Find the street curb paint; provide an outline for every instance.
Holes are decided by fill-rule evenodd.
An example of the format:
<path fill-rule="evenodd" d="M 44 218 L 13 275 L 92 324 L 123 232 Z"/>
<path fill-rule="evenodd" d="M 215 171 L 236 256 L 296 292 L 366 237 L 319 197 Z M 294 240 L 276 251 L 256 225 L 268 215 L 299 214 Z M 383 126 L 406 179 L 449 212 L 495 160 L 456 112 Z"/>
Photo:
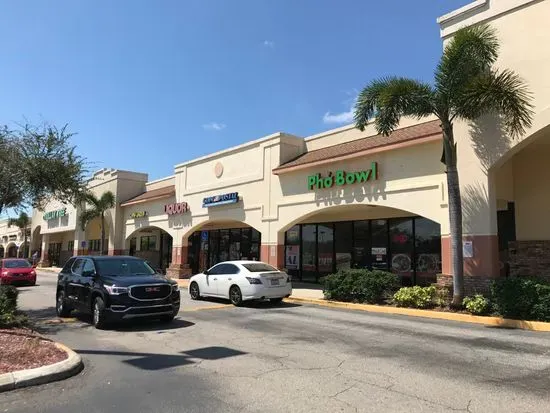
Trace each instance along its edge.
<path fill-rule="evenodd" d="M 349 303 L 317 299 L 290 297 L 285 299 L 287 302 L 312 304 L 325 307 L 337 308 L 360 311 L 398 315 L 454 321 L 476 324 L 480 324 L 492 327 L 511 328 L 542 332 L 550 332 L 550 323 L 546 322 L 507 319 L 498 317 L 475 316 L 473 315 L 442 312 L 435 311 L 414 309 L 386 306 L 381 306 L 365 304 Z"/>
<path fill-rule="evenodd" d="M 77 374 L 83 369 L 83 365 L 81 357 L 74 351 L 60 343 L 54 343 L 56 347 L 64 351 L 68 354 L 68 358 L 59 362 L 53 364 L 32 369 L 21 370 L 0 375 L 0 393 L 14 389 L 48 383 L 68 378 Z"/>

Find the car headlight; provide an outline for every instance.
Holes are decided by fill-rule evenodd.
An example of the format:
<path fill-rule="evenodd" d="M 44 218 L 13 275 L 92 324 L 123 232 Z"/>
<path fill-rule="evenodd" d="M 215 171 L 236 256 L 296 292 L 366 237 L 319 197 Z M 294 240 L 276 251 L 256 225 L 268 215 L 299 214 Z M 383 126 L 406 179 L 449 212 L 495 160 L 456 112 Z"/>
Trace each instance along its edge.
<path fill-rule="evenodd" d="M 176 282 L 176 284 L 173 284 L 172 287 L 172 292 L 178 292 L 179 290 L 179 286 Z"/>
<path fill-rule="evenodd" d="M 110 286 L 108 285 L 104 285 L 104 286 L 107 291 L 109 295 L 118 295 L 123 294 L 128 292 L 128 288 L 126 287 L 119 287 L 114 285 Z"/>

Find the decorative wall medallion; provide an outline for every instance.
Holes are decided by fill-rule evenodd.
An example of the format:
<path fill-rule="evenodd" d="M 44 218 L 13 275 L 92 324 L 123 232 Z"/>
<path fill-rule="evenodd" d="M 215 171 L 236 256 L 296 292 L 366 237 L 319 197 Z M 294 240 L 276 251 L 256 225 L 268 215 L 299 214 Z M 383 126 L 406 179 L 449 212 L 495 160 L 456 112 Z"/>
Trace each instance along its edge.
<path fill-rule="evenodd" d="M 224 170 L 223 165 L 219 162 L 217 163 L 216 164 L 214 169 L 215 175 L 218 179 L 219 178 L 222 176 Z"/>

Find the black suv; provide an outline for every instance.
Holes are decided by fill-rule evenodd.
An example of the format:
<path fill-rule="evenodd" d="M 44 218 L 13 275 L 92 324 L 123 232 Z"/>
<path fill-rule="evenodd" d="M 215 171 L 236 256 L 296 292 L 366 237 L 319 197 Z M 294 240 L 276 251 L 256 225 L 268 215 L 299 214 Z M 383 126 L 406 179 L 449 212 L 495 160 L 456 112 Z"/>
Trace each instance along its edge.
<path fill-rule="evenodd" d="M 180 293 L 177 283 L 159 274 L 145 261 L 136 257 L 124 256 L 76 256 L 68 260 L 58 276 L 56 299 L 56 307 L 57 315 L 61 317 L 67 317 L 73 309 L 85 313 L 91 313 L 94 326 L 101 329 L 111 322 L 144 317 L 159 318 L 164 321 L 172 321 L 179 311 L 180 305 Z"/>

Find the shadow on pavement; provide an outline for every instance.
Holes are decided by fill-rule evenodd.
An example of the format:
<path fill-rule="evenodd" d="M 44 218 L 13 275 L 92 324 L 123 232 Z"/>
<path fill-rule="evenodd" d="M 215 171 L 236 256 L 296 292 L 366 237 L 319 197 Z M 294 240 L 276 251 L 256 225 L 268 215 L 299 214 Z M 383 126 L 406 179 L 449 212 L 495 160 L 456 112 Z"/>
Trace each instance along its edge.
<path fill-rule="evenodd" d="M 248 354 L 244 352 L 226 347 L 222 347 L 214 346 L 185 351 L 178 354 L 169 354 L 147 353 L 101 350 L 94 350 L 76 349 L 75 351 L 82 355 L 116 356 L 127 357 L 122 362 L 144 370 L 159 370 L 192 364 L 205 360 L 218 360 Z"/>
<path fill-rule="evenodd" d="M 268 309 L 287 308 L 300 307 L 303 305 L 299 304 L 286 302 L 284 301 L 280 303 L 274 304 L 267 300 L 254 300 L 252 301 L 245 301 L 243 304 L 244 307 L 251 308 Z M 230 306 L 231 304 L 229 300 L 220 298 L 210 297 L 201 298 L 200 302 L 204 302 L 220 304 L 224 304 Z"/>
<path fill-rule="evenodd" d="M 136 331 L 145 331 L 168 330 L 191 327 L 195 325 L 195 323 L 184 320 L 180 318 L 177 318 L 170 322 L 161 322 L 155 319 L 135 321 L 119 323 L 111 325 L 109 329 L 111 330 L 128 332 L 129 331 L 133 332 Z"/>

